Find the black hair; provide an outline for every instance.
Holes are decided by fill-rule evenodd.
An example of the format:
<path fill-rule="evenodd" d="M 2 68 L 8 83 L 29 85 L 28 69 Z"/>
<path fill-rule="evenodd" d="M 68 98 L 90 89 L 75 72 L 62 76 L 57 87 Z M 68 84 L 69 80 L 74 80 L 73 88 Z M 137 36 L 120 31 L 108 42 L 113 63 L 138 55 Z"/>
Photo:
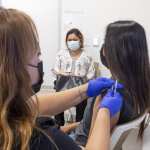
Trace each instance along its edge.
<path fill-rule="evenodd" d="M 113 78 L 117 79 L 117 80 L 121 81 L 125 88 L 126 92 L 124 99 L 127 100 L 133 100 L 133 104 L 134 108 L 133 109 L 137 114 L 141 114 L 145 112 L 145 110 L 149 109 L 150 105 L 150 66 L 148 52 L 147 42 L 144 28 L 138 23 L 134 21 L 118 21 L 108 25 L 106 30 L 105 43 L 104 47 L 105 51 L 105 56 L 109 66 L 109 68 L 112 74 Z M 144 134 L 142 130 L 141 135 Z"/>

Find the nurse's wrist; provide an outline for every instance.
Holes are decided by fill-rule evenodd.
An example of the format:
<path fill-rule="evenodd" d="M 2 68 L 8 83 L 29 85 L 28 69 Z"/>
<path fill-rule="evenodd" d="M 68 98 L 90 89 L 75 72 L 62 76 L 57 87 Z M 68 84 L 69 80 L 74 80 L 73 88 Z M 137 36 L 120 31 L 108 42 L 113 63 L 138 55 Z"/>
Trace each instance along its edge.
<path fill-rule="evenodd" d="M 81 98 L 83 100 L 87 98 L 87 94 L 85 93 L 87 93 L 88 83 L 87 83 L 85 84 L 84 84 L 78 87 L 78 91 Z"/>

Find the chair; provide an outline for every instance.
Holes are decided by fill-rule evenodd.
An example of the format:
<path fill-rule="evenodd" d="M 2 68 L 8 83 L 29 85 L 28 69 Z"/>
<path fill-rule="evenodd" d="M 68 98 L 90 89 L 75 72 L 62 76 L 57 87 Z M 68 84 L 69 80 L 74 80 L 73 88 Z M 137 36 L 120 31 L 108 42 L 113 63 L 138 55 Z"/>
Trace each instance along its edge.
<path fill-rule="evenodd" d="M 149 150 L 150 148 L 150 123 L 148 123 L 148 125 L 146 129 L 145 128 L 143 138 L 142 145 L 142 150 Z"/>
<path fill-rule="evenodd" d="M 117 126 L 113 131 L 112 135 L 111 136 L 111 144 L 110 149 L 113 150 L 120 150 L 122 149 L 122 145 L 131 131 L 135 129 L 137 129 L 135 130 L 139 129 L 139 126 L 142 121 L 143 121 L 147 114 L 148 113 L 144 113 L 143 115 L 136 119 L 128 123 L 121 125 Z"/>

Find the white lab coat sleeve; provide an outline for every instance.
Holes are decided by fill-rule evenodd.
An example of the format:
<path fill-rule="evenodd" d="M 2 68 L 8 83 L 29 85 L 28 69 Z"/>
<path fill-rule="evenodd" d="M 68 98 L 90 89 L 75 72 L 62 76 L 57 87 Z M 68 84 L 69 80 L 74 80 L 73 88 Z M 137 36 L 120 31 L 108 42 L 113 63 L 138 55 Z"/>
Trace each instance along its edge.
<path fill-rule="evenodd" d="M 90 65 L 88 70 L 87 75 L 86 75 L 88 80 L 93 79 L 95 76 L 96 71 L 94 66 L 94 62 L 92 58 L 90 61 Z"/>
<path fill-rule="evenodd" d="M 55 60 L 55 63 L 51 71 L 52 71 L 53 75 L 52 77 L 54 82 L 57 78 L 57 74 L 60 72 L 61 68 L 61 60 L 60 53 L 61 52 L 57 53 Z"/>
<path fill-rule="evenodd" d="M 61 63 L 60 54 L 58 53 L 56 57 L 55 64 L 53 69 L 55 70 L 53 71 L 59 72 L 61 69 Z"/>
<path fill-rule="evenodd" d="M 63 63 L 66 57 L 66 50 L 61 50 L 57 53 L 55 63 L 53 70 L 54 68 L 54 71 L 59 72 L 61 72 Z"/>

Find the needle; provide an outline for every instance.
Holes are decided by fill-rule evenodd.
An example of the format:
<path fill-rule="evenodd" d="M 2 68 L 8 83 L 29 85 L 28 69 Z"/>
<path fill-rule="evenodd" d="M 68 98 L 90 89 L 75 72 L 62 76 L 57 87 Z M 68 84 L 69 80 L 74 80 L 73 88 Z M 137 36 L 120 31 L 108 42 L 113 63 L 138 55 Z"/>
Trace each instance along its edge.
<path fill-rule="evenodd" d="M 114 95 L 116 93 L 118 81 L 116 79 L 114 89 Z"/>

